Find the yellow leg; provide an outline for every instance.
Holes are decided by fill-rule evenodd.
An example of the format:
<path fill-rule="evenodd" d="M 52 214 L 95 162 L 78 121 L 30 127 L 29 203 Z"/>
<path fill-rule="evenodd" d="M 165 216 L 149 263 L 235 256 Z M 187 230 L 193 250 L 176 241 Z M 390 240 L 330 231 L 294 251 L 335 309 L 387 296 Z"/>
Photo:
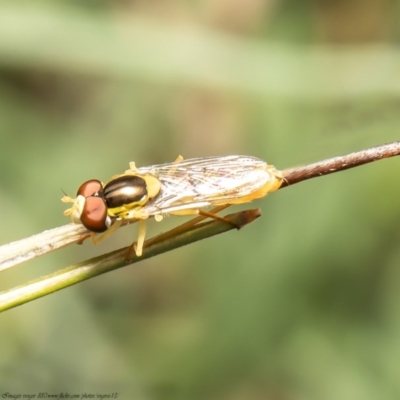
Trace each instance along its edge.
<path fill-rule="evenodd" d="M 115 232 L 117 229 L 121 227 L 123 221 L 121 220 L 116 220 L 110 228 L 106 231 L 97 236 L 96 237 L 96 233 L 92 232 L 85 234 L 82 235 L 77 242 L 77 244 L 81 244 L 87 239 L 90 237 L 93 244 L 97 245 L 98 244 L 105 239 Z"/>
<path fill-rule="evenodd" d="M 180 155 L 178 155 L 176 159 L 174 161 L 175 163 L 179 163 L 179 162 L 183 161 L 184 158 Z"/>
<path fill-rule="evenodd" d="M 139 220 L 138 225 L 139 223 L 138 232 L 138 239 L 136 244 L 134 244 L 134 248 L 136 255 L 136 256 L 140 257 L 142 255 L 144 242 L 146 234 L 146 221 L 144 220 Z"/>
<path fill-rule="evenodd" d="M 175 228 L 173 229 L 183 228 L 183 231 L 184 230 L 191 227 L 196 224 L 208 218 L 221 219 L 221 218 L 226 222 L 230 224 L 232 224 L 231 222 L 223 219 L 223 217 L 220 217 L 216 215 L 219 212 L 229 207 L 229 204 L 225 205 L 218 206 L 207 212 L 203 210 L 197 210 L 196 214 L 199 214 L 199 216 L 182 224 Z M 185 215 L 183 214 L 178 214 L 181 215 Z M 189 213 L 186 215 L 190 215 Z"/>
<path fill-rule="evenodd" d="M 134 163 L 133 161 L 129 163 L 129 170 L 127 170 L 124 172 L 128 174 L 131 173 L 135 173 L 137 172 L 137 168 L 135 162 Z"/>
<path fill-rule="evenodd" d="M 85 240 L 92 237 L 92 235 L 94 235 L 93 231 L 92 233 L 84 234 L 78 239 L 77 243 L 78 245 L 82 245 Z M 93 242 L 93 239 L 92 240 Z"/>
<path fill-rule="evenodd" d="M 132 256 L 132 252 L 135 252 L 136 256 L 139 257 L 141 256 L 143 252 L 144 242 L 146 234 L 146 221 L 144 220 L 138 220 L 138 237 L 137 241 L 132 243 L 132 244 L 128 249 L 127 253 L 126 254 L 126 261 L 129 262 Z"/>
<path fill-rule="evenodd" d="M 238 229 L 240 229 L 240 226 L 237 225 L 231 221 L 228 220 L 223 217 L 218 216 L 215 212 L 208 212 L 204 210 L 199 210 L 199 214 L 202 216 L 204 216 L 204 219 L 209 218 L 211 218 L 234 226 Z M 224 206 L 225 209 L 228 206 Z M 221 211 L 220 209 L 219 211 Z"/>
<path fill-rule="evenodd" d="M 93 232 L 92 234 L 91 237 L 92 238 L 92 242 L 96 245 L 102 241 L 107 238 L 112 234 L 118 229 L 120 228 L 123 222 L 124 221 L 120 220 L 117 219 L 110 227 L 108 230 L 101 234 L 96 236 Z"/>

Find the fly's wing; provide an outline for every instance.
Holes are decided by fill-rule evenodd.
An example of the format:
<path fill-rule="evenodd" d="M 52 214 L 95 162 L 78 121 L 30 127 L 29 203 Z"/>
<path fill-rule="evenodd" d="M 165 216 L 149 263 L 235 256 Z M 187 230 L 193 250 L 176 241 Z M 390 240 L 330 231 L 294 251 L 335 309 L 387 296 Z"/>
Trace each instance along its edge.
<path fill-rule="evenodd" d="M 141 211 L 149 216 L 160 214 L 164 214 L 225 204 L 229 204 L 256 191 L 261 188 L 272 178 L 267 169 L 268 165 L 263 161 L 257 158 L 248 156 L 227 156 L 223 157 L 214 157 L 190 159 L 179 162 L 151 166 L 137 169 L 138 175 L 152 174 L 161 182 L 161 190 L 158 196 L 142 207 Z"/>

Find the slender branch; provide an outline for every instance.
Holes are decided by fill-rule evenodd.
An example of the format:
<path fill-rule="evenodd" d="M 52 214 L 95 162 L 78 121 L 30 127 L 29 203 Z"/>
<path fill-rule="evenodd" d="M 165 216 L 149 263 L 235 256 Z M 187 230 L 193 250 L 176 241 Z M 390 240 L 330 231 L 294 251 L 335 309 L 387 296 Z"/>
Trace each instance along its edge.
<path fill-rule="evenodd" d="M 400 155 L 400 141 L 390 143 L 381 145 L 380 145 L 363 150 L 351 153 L 347 155 L 335 157 L 304 166 L 297 167 L 286 169 L 282 172 L 286 181 L 282 184 L 281 188 L 309 179 L 341 171 L 352 168 L 375 161 Z"/>

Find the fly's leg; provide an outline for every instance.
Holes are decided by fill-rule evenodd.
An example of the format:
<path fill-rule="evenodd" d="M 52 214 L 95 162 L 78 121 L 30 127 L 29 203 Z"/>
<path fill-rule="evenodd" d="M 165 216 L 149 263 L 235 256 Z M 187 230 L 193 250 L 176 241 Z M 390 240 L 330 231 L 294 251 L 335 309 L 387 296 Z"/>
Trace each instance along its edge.
<path fill-rule="evenodd" d="M 92 237 L 93 233 L 86 233 L 88 234 L 84 234 L 78 239 L 77 243 L 78 245 L 82 245 L 85 240 Z"/>
<path fill-rule="evenodd" d="M 216 209 L 212 210 L 210 211 L 212 212 L 208 212 L 204 210 L 199 210 L 199 214 L 204 218 L 201 219 L 211 218 L 234 226 L 235 228 L 240 229 L 240 226 L 239 226 L 231 221 L 227 220 L 227 219 L 216 214 L 216 212 L 218 212 L 222 210 L 220 209 L 217 211 L 213 211 Z M 227 206 L 221 206 L 223 210 L 224 209 L 226 208 L 230 205 L 225 205 Z"/>
<path fill-rule="evenodd" d="M 116 220 L 110 227 L 108 230 L 96 236 L 96 233 L 92 232 L 91 233 L 82 235 L 82 237 L 78 240 L 77 244 L 82 244 L 84 241 L 90 237 L 92 241 L 92 243 L 96 245 L 111 235 L 118 229 L 121 227 L 123 221 L 121 220 Z"/>
<path fill-rule="evenodd" d="M 238 228 L 235 224 L 228 220 L 216 214 L 230 206 L 230 204 L 226 204 L 224 205 L 218 206 L 214 208 L 209 212 L 201 209 L 191 210 L 180 211 L 175 213 L 171 213 L 171 215 L 181 215 L 179 216 L 198 214 L 199 216 L 180 225 L 174 229 L 184 230 L 189 228 L 208 218 L 216 219 L 229 224 L 233 225 Z"/>
<path fill-rule="evenodd" d="M 176 159 L 175 159 L 173 163 L 175 164 L 179 164 L 184 158 L 180 155 L 178 155 Z M 174 174 L 176 171 L 176 167 L 172 166 L 168 173 L 170 175 L 174 175 Z"/>
<path fill-rule="evenodd" d="M 184 160 L 184 158 L 180 155 L 178 155 L 176 159 L 175 158 L 174 163 L 178 163 Z"/>
<path fill-rule="evenodd" d="M 129 162 L 129 170 L 127 170 L 126 169 L 125 174 L 133 174 L 137 173 L 138 170 L 136 166 L 135 162 L 131 161 L 133 162 Z"/>
<path fill-rule="evenodd" d="M 92 232 L 83 234 L 79 239 L 78 238 L 77 244 L 81 245 L 86 239 L 91 238 L 92 243 L 96 245 L 108 237 L 121 227 L 123 221 L 121 220 L 116 220 L 110 227 L 108 230 L 96 236 L 96 233 Z"/>
<path fill-rule="evenodd" d="M 146 221 L 142 219 L 138 221 L 139 226 L 138 227 L 138 237 L 137 242 L 132 243 L 132 244 L 128 249 L 126 256 L 126 261 L 129 262 L 132 256 L 132 252 L 135 252 L 136 256 L 139 257 L 142 255 L 146 233 Z"/>
<path fill-rule="evenodd" d="M 97 236 L 96 236 L 93 232 L 91 236 L 93 244 L 97 245 L 98 244 L 102 241 L 110 236 L 118 230 L 121 226 L 123 222 L 123 220 L 122 219 L 118 219 L 104 232 Z"/>

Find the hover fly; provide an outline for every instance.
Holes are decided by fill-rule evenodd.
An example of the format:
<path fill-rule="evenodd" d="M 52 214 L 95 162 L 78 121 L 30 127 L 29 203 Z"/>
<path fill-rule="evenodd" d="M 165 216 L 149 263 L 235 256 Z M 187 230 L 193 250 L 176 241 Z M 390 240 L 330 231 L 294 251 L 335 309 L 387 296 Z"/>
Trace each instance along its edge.
<path fill-rule="evenodd" d="M 198 215 L 223 220 L 216 212 L 231 205 L 246 203 L 265 196 L 279 188 L 284 180 L 282 173 L 273 166 L 255 157 L 232 155 L 230 156 L 198 158 L 185 160 L 179 156 L 174 162 L 137 168 L 134 162 L 129 163 L 129 169 L 122 174 L 114 176 L 105 184 L 95 179 L 84 182 L 78 189 L 76 199 L 65 195 L 61 201 L 73 203 L 72 207 L 65 211 L 63 215 L 70 216 L 73 222 L 83 224 L 90 232 L 95 244 L 116 230 L 125 222 L 139 221 L 138 241 L 134 244 L 137 257 L 142 255 L 146 233 L 145 221 L 152 216 L 157 221 L 161 221 L 165 215 Z M 211 207 L 217 207 L 209 212 L 205 210 Z M 96 237 L 95 233 L 103 233 Z"/>

